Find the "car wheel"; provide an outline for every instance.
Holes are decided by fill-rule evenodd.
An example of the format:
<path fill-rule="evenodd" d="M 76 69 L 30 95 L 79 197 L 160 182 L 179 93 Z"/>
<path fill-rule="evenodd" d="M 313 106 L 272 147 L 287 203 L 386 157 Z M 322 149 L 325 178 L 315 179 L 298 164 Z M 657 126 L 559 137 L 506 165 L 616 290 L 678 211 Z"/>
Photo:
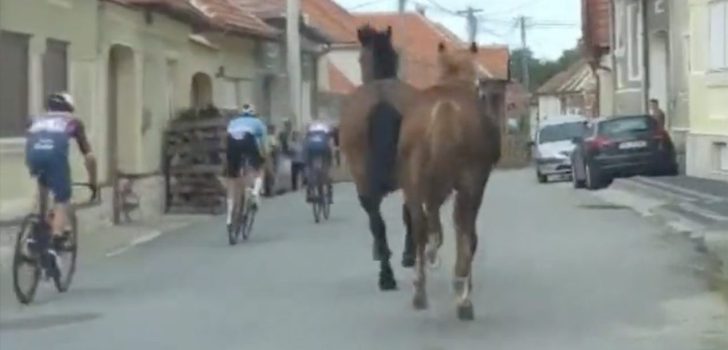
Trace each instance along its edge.
<path fill-rule="evenodd" d="M 591 190 L 596 190 L 602 188 L 604 181 L 598 168 L 586 162 L 585 167 L 585 183 L 587 188 Z"/>
<path fill-rule="evenodd" d="M 580 179 L 577 177 L 577 173 L 575 168 L 572 164 L 572 172 L 571 176 L 573 187 L 576 189 L 581 189 L 585 187 L 586 183 L 585 179 Z"/>
<path fill-rule="evenodd" d="M 548 179 L 546 175 L 544 175 L 537 171 L 537 174 L 536 172 L 538 182 L 544 184 L 542 183 L 547 183 Z"/>

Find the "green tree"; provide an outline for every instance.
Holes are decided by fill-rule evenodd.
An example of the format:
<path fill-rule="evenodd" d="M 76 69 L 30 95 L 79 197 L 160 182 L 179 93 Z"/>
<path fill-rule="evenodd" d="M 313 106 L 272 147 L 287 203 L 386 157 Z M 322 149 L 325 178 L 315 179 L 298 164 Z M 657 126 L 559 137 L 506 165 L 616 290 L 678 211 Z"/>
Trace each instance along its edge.
<path fill-rule="evenodd" d="M 530 83 L 527 89 L 530 91 L 534 91 L 544 83 L 558 73 L 566 69 L 580 58 L 580 51 L 576 48 L 564 50 L 559 58 L 555 60 L 540 60 L 533 57 L 533 53 L 529 48 L 523 49 L 519 48 L 511 52 L 511 71 L 513 79 L 523 82 L 522 59 L 525 55 L 529 71 Z"/>

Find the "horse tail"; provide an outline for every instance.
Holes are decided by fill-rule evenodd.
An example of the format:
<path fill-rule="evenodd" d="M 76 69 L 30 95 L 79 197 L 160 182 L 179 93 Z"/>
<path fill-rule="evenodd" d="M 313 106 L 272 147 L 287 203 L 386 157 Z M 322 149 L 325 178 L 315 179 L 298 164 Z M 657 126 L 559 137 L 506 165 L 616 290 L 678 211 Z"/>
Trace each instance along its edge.
<path fill-rule="evenodd" d="M 384 195 L 397 189 L 395 173 L 397 150 L 402 119 L 402 115 L 394 106 L 387 102 L 382 101 L 373 107 L 368 116 L 368 127 L 369 155 L 367 161 L 367 173 L 369 181 L 369 189 L 373 195 Z"/>

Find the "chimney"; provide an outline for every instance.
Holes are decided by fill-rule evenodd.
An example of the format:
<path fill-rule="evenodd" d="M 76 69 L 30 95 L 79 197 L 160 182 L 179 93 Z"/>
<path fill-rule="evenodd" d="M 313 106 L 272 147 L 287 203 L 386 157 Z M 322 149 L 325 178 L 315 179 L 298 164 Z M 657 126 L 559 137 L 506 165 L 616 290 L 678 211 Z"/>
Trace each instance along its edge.
<path fill-rule="evenodd" d="M 415 9 L 416 7 L 416 12 L 421 15 L 424 16 L 426 15 L 426 8 L 424 5 L 420 4 L 416 4 Z"/>

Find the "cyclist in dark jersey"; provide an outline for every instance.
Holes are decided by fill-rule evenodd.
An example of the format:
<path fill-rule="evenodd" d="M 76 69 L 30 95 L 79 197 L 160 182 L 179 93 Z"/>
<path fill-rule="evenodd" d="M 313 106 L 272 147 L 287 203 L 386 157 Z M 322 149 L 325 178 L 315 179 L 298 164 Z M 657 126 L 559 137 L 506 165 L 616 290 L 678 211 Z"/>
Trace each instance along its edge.
<path fill-rule="evenodd" d="M 37 178 L 43 190 L 50 190 L 54 197 L 55 205 L 52 226 L 53 239 L 56 244 L 50 245 L 51 253 L 55 253 L 54 247 L 65 238 L 63 233 L 67 223 L 68 206 L 71 195 L 71 177 L 68 157 L 70 140 L 75 139 L 81 152 L 84 156 L 87 173 L 95 194 L 96 191 L 96 161 L 87 138 L 83 123 L 73 115 L 74 105 L 72 97 L 65 93 L 50 94 L 46 102 L 47 113 L 31 118 L 29 127 L 27 131 L 26 150 L 26 163 L 32 176 Z"/>
<path fill-rule="evenodd" d="M 305 165 L 307 174 L 307 181 L 309 181 L 313 164 L 313 160 L 320 157 L 323 161 L 324 171 L 328 188 L 329 203 L 333 203 L 332 188 L 330 170 L 332 161 L 334 142 L 332 129 L 327 123 L 319 121 L 315 121 L 308 126 L 305 137 L 304 142 Z M 306 200 L 310 203 L 313 194 L 310 191 L 311 187 L 307 186 Z"/>

